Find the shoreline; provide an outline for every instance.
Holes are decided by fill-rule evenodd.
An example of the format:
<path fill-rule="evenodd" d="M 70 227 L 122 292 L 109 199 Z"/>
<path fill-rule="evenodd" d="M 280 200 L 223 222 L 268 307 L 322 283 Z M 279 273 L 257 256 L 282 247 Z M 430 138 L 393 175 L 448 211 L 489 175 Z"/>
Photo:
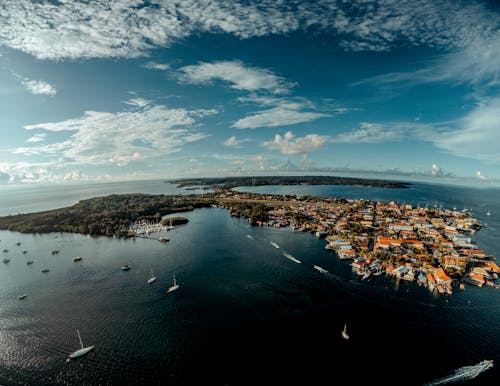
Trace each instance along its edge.
<path fill-rule="evenodd" d="M 349 260 L 353 271 L 365 280 L 383 274 L 409 281 L 413 281 L 441 294 L 451 294 L 454 286 L 464 290 L 463 284 L 498 287 L 496 283 L 500 270 L 493 257 L 478 247 L 472 239 L 473 235 L 482 228 L 481 224 L 466 211 L 422 207 L 390 202 L 309 196 L 279 195 L 238 192 L 219 188 L 210 193 L 187 195 L 158 195 L 136 194 L 113 195 L 84 200 L 70 207 L 35 213 L 0 217 L 0 228 L 25 233 L 71 232 L 99 236 L 137 237 L 137 224 L 159 225 L 166 215 L 191 211 L 196 208 L 217 207 L 227 209 L 232 216 L 245 218 L 250 224 L 310 232 L 327 241 L 325 248 L 334 251 L 341 260 Z"/>

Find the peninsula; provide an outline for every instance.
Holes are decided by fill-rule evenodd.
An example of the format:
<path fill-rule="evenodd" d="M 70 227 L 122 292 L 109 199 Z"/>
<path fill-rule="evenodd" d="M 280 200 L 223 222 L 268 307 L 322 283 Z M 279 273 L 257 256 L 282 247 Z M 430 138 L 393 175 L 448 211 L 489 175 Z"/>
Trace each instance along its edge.
<path fill-rule="evenodd" d="M 451 294 L 453 286 L 464 289 L 464 284 L 495 286 L 500 270 L 494 259 L 473 242 L 472 237 L 481 227 L 479 221 L 466 211 L 421 207 L 390 202 L 307 196 L 242 193 L 216 187 L 212 193 L 173 196 L 137 194 L 114 195 L 83 200 L 70 207 L 30 214 L 20 214 L 0 218 L 0 229 L 23 232 L 74 232 L 86 234 L 125 237 L 141 236 L 138 230 L 150 227 L 155 232 L 166 229 L 165 215 L 206 207 L 216 207 L 228 209 L 230 215 L 247 219 L 250 224 L 257 226 L 269 226 L 297 231 L 310 232 L 327 241 L 325 248 L 334 251 L 340 259 L 349 260 L 353 271 L 365 280 L 383 273 L 403 280 L 414 281 L 436 292 Z M 177 218 L 174 223 L 186 223 L 182 218 Z"/>

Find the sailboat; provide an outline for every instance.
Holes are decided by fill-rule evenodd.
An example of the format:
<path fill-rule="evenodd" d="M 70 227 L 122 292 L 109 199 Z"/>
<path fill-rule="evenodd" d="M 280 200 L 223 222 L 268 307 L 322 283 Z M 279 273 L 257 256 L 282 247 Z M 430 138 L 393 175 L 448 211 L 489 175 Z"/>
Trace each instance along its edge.
<path fill-rule="evenodd" d="M 172 219 L 170 219 L 169 225 L 166 227 L 167 231 L 173 230 L 174 228 L 174 226 L 172 224 Z"/>
<path fill-rule="evenodd" d="M 490 210 L 489 209 L 486 213 L 487 216 L 490 216 L 491 214 Z"/>
<path fill-rule="evenodd" d="M 86 354 L 93 349 L 94 349 L 95 346 L 94 345 L 86 347 L 84 347 L 80 334 L 78 329 L 77 328 L 77 332 L 79 340 L 81 347 L 81 349 L 79 349 L 74 352 L 70 353 L 67 359 L 67 363 L 68 361 L 69 363 L 70 359 L 74 359 L 82 356 Z"/>
<path fill-rule="evenodd" d="M 176 279 L 174 274 L 173 280 L 173 284 L 172 286 L 168 288 L 167 293 L 170 293 L 176 291 L 179 287 L 180 286 L 176 283 Z"/>
<path fill-rule="evenodd" d="M 346 325 L 345 323 L 344 328 L 342 331 L 342 337 L 347 340 L 349 339 L 349 336 L 346 331 Z"/>
<path fill-rule="evenodd" d="M 156 276 L 154 276 L 153 271 L 151 268 L 151 275 L 147 282 L 149 284 L 151 284 L 156 281 L 157 277 L 156 279 Z"/>

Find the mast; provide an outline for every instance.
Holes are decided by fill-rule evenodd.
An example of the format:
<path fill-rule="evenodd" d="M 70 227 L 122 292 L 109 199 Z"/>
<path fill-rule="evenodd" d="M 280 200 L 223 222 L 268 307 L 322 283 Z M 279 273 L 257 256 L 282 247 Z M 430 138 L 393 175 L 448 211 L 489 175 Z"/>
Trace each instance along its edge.
<path fill-rule="evenodd" d="M 175 273 L 174 276 L 174 286 L 176 286 L 176 282 Z"/>
<path fill-rule="evenodd" d="M 77 328 L 77 332 L 80 344 L 81 344 L 81 348 L 83 349 L 84 347 L 83 342 L 82 342 L 80 334 L 78 329 Z"/>

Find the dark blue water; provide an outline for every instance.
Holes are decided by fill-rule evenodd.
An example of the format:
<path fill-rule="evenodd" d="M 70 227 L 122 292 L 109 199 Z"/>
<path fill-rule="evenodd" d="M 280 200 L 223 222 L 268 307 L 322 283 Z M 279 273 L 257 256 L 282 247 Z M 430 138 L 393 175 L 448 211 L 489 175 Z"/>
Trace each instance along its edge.
<path fill-rule="evenodd" d="M 454 369 L 492 358 L 496 366 L 466 384 L 498 384 L 500 360 L 500 290 L 470 287 L 449 297 L 435 296 L 412 283 L 398 283 L 383 276 L 366 283 L 351 274 L 349 265 L 323 249 L 325 242 L 308 234 L 279 229 L 251 227 L 244 220 L 231 218 L 224 209 L 203 209 L 186 214 L 190 224 L 176 227 L 168 244 L 142 239 L 124 240 L 68 234 L 31 235 L 0 231 L 0 250 L 9 249 L 10 264 L 0 264 L 0 384 L 62 384 L 184 384 L 195 385 L 218 384 L 360 384 L 420 385 L 450 374 Z M 500 214 L 499 191 L 422 185 L 407 191 L 384 191 L 345 187 L 344 197 L 376 198 L 412 202 L 436 201 L 439 205 L 471 208 L 489 224 L 477 234 L 476 242 L 487 251 L 499 256 L 498 233 Z M 66 363 L 66 355 L 78 348 L 77 327 L 86 345 L 96 344 L 95 350 L 79 360 Z M 321 195 L 340 195 L 337 187 L 316 187 Z M 175 273 L 180 288 L 177 292 L 165 295 Z M 302 194 L 303 187 L 266 187 L 263 191 L 273 192 L 285 188 Z M 340 334 L 344 323 L 348 323 L 349 341 L 344 341 Z M 152 285 L 146 284 L 151 268 L 159 279 Z M 323 275 L 312 268 L 315 263 L 331 272 Z M 120 266 L 127 263 L 133 267 L 129 272 L 121 271 Z M 298 264 L 286 258 L 284 252 L 303 262 Z M 72 256 L 83 256 L 82 262 L 73 263 Z M 39 271 L 43 266 L 51 269 L 46 275 Z M 28 258 L 35 260 L 33 266 L 25 266 Z M 22 301 L 17 298 L 22 292 L 29 295 Z M 53 249 L 60 249 L 59 255 L 50 254 Z"/>

